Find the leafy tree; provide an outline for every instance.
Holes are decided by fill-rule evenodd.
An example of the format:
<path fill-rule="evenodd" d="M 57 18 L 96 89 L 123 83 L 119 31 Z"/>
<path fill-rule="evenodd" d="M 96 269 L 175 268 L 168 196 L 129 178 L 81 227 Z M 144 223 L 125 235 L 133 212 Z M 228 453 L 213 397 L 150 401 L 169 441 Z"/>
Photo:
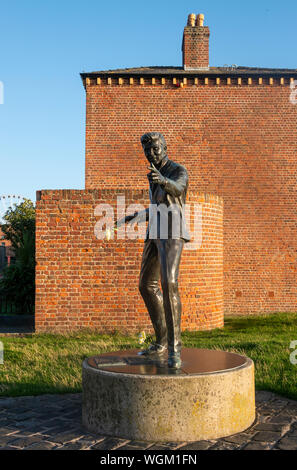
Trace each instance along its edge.
<path fill-rule="evenodd" d="M 10 240 L 16 256 L 16 262 L 6 267 L 2 272 L 3 276 L 0 280 L 0 295 L 2 295 L 14 303 L 18 312 L 27 313 L 33 313 L 35 301 L 35 208 L 33 202 L 26 198 L 21 204 L 15 204 L 15 208 L 9 208 L 4 216 L 5 224 L 1 227 L 6 239 Z"/>
<path fill-rule="evenodd" d="M 23 243 L 23 234 L 27 232 L 35 238 L 35 210 L 34 203 L 30 199 L 24 198 L 23 202 L 18 204 L 14 204 L 15 207 L 10 207 L 6 212 L 3 218 L 5 221 L 1 228 L 5 238 L 11 242 L 12 246 L 15 250 Z"/>

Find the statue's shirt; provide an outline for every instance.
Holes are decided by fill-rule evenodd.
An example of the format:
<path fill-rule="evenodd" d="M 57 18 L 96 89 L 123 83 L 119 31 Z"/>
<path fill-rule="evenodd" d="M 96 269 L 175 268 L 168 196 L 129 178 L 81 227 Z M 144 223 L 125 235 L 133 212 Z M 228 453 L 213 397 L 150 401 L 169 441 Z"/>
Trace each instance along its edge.
<path fill-rule="evenodd" d="M 165 177 L 165 184 L 150 183 L 150 187 L 149 192 L 150 196 L 149 223 L 146 238 L 158 238 L 162 239 L 171 238 L 183 238 L 186 242 L 191 240 L 186 227 L 185 216 L 185 205 L 188 186 L 188 174 L 186 168 L 179 164 L 167 159 L 166 163 L 159 169 L 160 173 Z"/>

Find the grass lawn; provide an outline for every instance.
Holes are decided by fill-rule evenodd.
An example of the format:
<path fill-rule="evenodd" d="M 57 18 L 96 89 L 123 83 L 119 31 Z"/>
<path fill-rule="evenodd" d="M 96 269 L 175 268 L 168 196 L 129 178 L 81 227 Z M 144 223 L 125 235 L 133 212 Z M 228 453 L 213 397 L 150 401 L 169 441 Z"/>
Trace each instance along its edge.
<path fill-rule="evenodd" d="M 100 353 L 120 349 L 139 348 L 137 336 L 126 337 L 118 334 L 104 335 L 88 331 L 84 331 L 65 335 L 39 334 L 23 337 L 0 337 L 4 347 L 4 364 L 0 366 L 0 396 L 36 395 L 46 393 L 64 393 L 81 391 L 81 365 L 84 358 Z M 291 341 L 297 340 L 297 313 L 279 314 L 244 317 L 225 317 L 225 328 L 202 332 L 183 332 L 183 346 L 225 350 L 249 356 L 255 362 L 256 382 L 256 389 L 269 390 L 290 398 L 297 399 L 297 366 L 290 363 L 290 354 L 294 350 L 289 348 Z"/>

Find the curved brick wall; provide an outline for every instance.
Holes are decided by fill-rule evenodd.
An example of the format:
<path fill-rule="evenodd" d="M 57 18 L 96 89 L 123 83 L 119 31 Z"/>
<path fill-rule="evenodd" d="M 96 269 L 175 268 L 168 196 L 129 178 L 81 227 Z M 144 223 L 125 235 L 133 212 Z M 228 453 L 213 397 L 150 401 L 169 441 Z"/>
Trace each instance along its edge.
<path fill-rule="evenodd" d="M 147 190 L 94 190 L 47 190 L 38 192 L 36 230 L 36 308 L 35 323 L 36 331 L 63 331 L 84 327 L 95 328 L 101 331 L 119 330 L 124 332 L 151 331 L 151 323 L 138 289 L 138 281 L 143 245 L 142 240 L 98 240 L 94 234 L 94 227 L 99 218 L 94 215 L 94 208 L 101 203 L 110 203 L 116 211 L 116 195 L 125 195 L 126 207 L 133 203 L 148 205 Z M 189 330 L 210 329 L 223 326 L 223 203 L 220 197 L 191 191 L 188 196 L 192 211 L 191 231 L 193 228 L 194 203 L 198 214 L 196 218 L 198 230 L 196 237 L 197 249 L 185 249 L 182 256 L 179 282 L 183 308 L 182 327 Z"/>

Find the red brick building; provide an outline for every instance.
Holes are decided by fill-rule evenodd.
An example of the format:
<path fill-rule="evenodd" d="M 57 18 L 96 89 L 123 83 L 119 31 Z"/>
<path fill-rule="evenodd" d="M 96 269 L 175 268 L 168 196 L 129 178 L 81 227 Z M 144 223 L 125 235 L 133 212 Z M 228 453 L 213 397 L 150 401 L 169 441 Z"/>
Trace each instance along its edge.
<path fill-rule="evenodd" d="M 0 228 L 0 245 L 7 246 L 11 246 L 11 242 L 5 238 L 5 236 L 1 229 L 1 225 Z"/>
<path fill-rule="evenodd" d="M 221 258 L 219 227 L 215 237 L 217 244 L 214 250 L 213 264 L 195 274 L 197 282 L 189 288 L 187 299 L 195 299 L 184 312 L 190 319 L 183 326 L 195 329 L 222 326 L 221 280 L 219 272 L 223 272 L 224 312 L 230 314 L 250 314 L 263 312 L 296 311 L 297 297 L 297 216 L 296 205 L 297 109 L 294 91 L 297 70 L 238 67 L 210 67 L 208 62 L 209 50 L 209 28 L 203 25 L 202 16 L 190 15 L 182 37 L 183 65 L 174 67 L 151 67 L 92 72 L 81 74 L 86 91 L 86 142 L 85 193 L 41 192 L 37 206 L 37 261 L 37 323 L 40 329 L 55 328 L 64 305 L 64 322 L 61 327 L 78 327 L 79 318 L 85 318 L 80 323 L 86 326 L 102 326 L 102 321 L 93 321 L 104 311 L 106 328 L 112 324 L 117 329 L 124 323 L 129 329 L 149 324 L 140 299 L 134 323 L 120 313 L 114 315 L 115 299 L 105 308 L 108 291 L 102 291 L 96 307 L 91 301 L 92 289 L 84 288 L 85 310 L 82 301 L 82 260 L 76 260 L 79 276 L 73 288 L 73 297 L 69 292 L 69 282 L 73 284 L 73 271 L 67 279 L 59 272 L 64 281 L 64 303 L 55 297 L 54 290 L 58 285 L 53 272 L 60 269 L 56 259 L 64 252 L 63 263 L 69 262 L 70 245 L 83 250 L 84 235 L 79 230 L 80 210 L 92 207 L 90 198 L 97 201 L 110 199 L 114 192 L 131 189 L 131 180 L 135 193 L 130 199 L 143 199 L 143 190 L 147 190 L 147 169 L 139 139 L 143 133 L 156 130 L 163 133 L 167 141 L 170 158 L 186 166 L 190 179 L 189 189 L 193 198 L 209 193 L 219 208 L 224 200 L 224 270 L 208 276 Z M 96 261 L 90 256 L 83 269 L 92 268 L 96 282 L 101 283 L 108 277 L 108 268 L 104 269 L 104 275 L 94 268 Z M 183 275 L 181 288 L 187 283 L 200 262 L 195 254 Z M 135 268 L 127 278 L 129 283 L 137 283 L 139 253 L 131 262 Z M 71 301 L 75 296 L 80 299 L 75 311 L 76 320 L 69 320 Z M 200 303 L 199 292 L 206 277 L 208 293 L 204 299 L 207 304 Z M 53 239 L 61 248 L 60 252 L 55 248 L 51 259 L 51 246 L 42 252 L 42 246 Z M 64 216 L 65 222 L 64 235 L 53 235 Z M 120 308 L 124 287 L 120 285 L 118 295 Z M 207 235 L 201 253 L 208 253 Z M 97 250 L 93 246 L 84 247 L 92 253 Z M 110 265 L 120 262 L 111 256 Z M 70 223 L 73 232 L 70 238 L 68 227 Z M 117 248 L 124 251 L 128 249 L 122 245 Z M 63 295 L 63 287 L 59 286 L 59 292 Z M 113 279 L 118 282 L 118 273 Z"/>

